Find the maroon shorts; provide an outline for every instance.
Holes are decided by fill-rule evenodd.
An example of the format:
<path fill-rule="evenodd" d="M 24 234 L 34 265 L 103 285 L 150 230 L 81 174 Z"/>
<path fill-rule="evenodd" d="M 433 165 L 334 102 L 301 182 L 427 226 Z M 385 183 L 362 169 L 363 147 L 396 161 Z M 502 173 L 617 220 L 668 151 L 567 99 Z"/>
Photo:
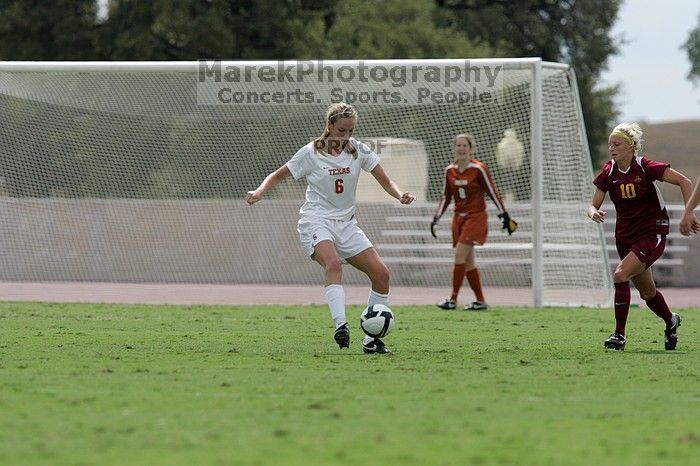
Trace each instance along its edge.
<path fill-rule="evenodd" d="M 645 264 L 648 269 L 654 262 L 660 258 L 664 251 L 667 237 L 659 235 L 656 237 L 649 237 L 643 238 L 634 243 L 624 243 L 616 240 L 616 246 L 620 260 L 624 259 L 631 251 L 635 254 L 639 260 Z"/>
<path fill-rule="evenodd" d="M 452 229 L 453 248 L 457 243 L 482 245 L 486 242 L 488 231 L 488 219 L 486 209 L 484 211 L 466 215 L 455 214 L 453 217 Z"/>

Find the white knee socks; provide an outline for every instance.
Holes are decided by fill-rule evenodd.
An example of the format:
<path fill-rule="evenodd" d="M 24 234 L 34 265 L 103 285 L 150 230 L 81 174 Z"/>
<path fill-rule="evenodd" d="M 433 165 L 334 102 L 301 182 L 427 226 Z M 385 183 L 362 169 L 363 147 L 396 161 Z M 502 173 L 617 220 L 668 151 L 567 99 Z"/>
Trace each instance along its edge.
<path fill-rule="evenodd" d="M 380 294 L 371 289 L 370 290 L 368 300 L 368 306 L 376 304 L 382 304 L 388 306 L 389 300 L 389 295 Z"/>
<path fill-rule="evenodd" d="M 342 285 L 338 284 L 332 284 L 325 287 L 325 296 L 327 304 L 328 304 L 331 316 L 335 323 L 336 329 L 347 322 L 345 311 L 345 294 Z"/>
<path fill-rule="evenodd" d="M 376 304 L 382 304 L 388 306 L 389 302 L 389 294 L 382 294 L 378 293 L 371 289 L 370 290 L 368 300 L 368 306 Z M 367 344 L 373 340 L 373 338 L 366 335 L 363 340 L 363 344 Z"/>

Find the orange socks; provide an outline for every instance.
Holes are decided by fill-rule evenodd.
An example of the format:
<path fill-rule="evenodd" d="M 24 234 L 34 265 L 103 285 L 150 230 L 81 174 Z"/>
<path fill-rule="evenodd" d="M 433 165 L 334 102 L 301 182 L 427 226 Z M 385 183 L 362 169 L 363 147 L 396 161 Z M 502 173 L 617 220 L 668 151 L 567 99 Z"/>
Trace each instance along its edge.
<path fill-rule="evenodd" d="M 466 272 L 466 276 L 470 286 L 474 293 L 477 301 L 481 303 L 485 303 L 484 297 L 480 280 L 480 276 L 477 268 L 475 268 Z"/>
<path fill-rule="evenodd" d="M 456 301 L 458 295 L 464 279 L 465 274 L 466 264 L 454 264 L 453 271 L 453 284 L 452 282 L 453 287 L 451 299 L 454 301 Z"/>

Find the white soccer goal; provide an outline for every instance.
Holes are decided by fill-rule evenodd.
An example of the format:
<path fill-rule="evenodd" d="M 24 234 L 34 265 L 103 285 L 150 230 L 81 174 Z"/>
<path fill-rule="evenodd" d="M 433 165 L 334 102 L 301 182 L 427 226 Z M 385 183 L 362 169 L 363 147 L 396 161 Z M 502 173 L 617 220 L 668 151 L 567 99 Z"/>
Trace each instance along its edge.
<path fill-rule="evenodd" d="M 586 219 L 585 211 L 592 194 L 592 170 L 573 71 L 568 66 L 534 59 L 490 59 L 486 60 L 388 60 L 249 62 L 0 62 L 0 245 L 0 276 L 1 280 L 317 284 L 321 273 L 297 244 L 296 221 L 306 184 L 288 179 L 254 207 L 243 202 L 244 193 L 258 185 L 264 176 L 288 160 L 300 146 L 321 134 L 328 103 L 346 100 L 360 111 L 355 137 L 371 144 L 382 158 L 384 167 L 401 187 L 418 195 L 415 205 L 403 206 L 379 190 L 369 174 L 361 180 L 357 218 L 391 269 L 393 285 L 451 287 L 450 211 L 438 226 L 439 240 L 432 239 L 428 227 L 440 195 L 444 167 L 450 162 L 452 136 L 467 131 L 476 137 L 478 158 L 489 165 L 510 212 L 521 226 L 511 238 L 505 234 L 492 210 L 488 244 L 477 249 L 477 261 L 485 286 L 533 287 L 533 305 L 606 305 L 612 290 L 602 228 Z M 367 283 L 364 276 L 347 267 L 345 283 Z"/>

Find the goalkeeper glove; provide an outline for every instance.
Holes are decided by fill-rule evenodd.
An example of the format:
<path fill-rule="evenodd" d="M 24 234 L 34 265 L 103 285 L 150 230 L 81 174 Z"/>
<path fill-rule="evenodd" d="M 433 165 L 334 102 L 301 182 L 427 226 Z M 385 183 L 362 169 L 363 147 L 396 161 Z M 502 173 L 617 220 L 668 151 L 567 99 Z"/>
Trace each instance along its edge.
<path fill-rule="evenodd" d="M 515 220 L 511 219 L 508 213 L 505 211 L 497 216 L 502 219 L 503 223 L 501 228 L 507 230 L 508 234 L 511 235 L 517 230 L 518 224 Z"/>
<path fill-rule="evenodd" d="M 437 237 L 435 229 L 437 225 L 439 219 L 437 216 L 433 218 L 433 220 L 430 225 L 430 231 L 432 236 L 437 239 Z"/>

